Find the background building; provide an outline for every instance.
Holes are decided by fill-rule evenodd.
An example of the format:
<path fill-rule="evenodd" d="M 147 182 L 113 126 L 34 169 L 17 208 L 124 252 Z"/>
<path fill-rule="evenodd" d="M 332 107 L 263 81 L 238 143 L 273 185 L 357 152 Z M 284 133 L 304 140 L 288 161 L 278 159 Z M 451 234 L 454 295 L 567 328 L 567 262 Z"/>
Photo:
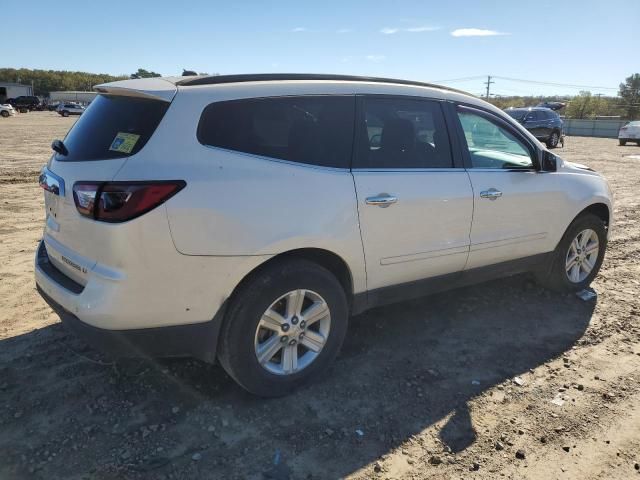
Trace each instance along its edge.
<path fill-rule="evenodd" d="M 4 82 L 0 82 L 0 103 L 5 103 L 6 100 L 10 98 L 15 98 L 19 96 L 29 96 L 33 95 L 33 87 L 29 85 L 24 85 L 17 83 Z"/>

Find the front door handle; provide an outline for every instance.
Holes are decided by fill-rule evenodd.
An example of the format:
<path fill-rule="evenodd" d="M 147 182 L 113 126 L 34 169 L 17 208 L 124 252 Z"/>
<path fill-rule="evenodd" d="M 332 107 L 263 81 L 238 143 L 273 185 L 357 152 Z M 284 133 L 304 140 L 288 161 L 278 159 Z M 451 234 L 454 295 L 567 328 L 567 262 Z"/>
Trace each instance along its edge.
<path fill-rule="evenodd" d="M 397 202 L 398 198 L 394 196 L 384 193 L 380 194 L 375 196 L 367 197 L 365 201 L 367 205 L 375 205 L 380 207 L 385 208 Z"/>
<path fill-rule="evenodd" d="M 500 197 L 502 196 L 502 192 L 494 188 L 490 188 L 489 190 L 483 191 L 480 192 L 480 197 L 482 198 L 486 198 L 491 200 L 495 200 Z"/>

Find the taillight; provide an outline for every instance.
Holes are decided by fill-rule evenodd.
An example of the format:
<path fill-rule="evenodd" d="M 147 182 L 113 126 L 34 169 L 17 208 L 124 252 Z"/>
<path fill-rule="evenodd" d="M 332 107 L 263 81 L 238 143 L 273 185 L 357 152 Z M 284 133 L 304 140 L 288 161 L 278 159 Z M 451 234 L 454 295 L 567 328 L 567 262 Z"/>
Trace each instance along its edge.
<path fill-rule="evenodd" d="M 155 208 L 170 198 L 186 186 L 186 182 L 181 181 L 129 182 L 77 182 L 73 188 L 73 195 L 77 210 L 81 215 L 101 221 L 110 222 L 123 222 L 137 217 Z"/>

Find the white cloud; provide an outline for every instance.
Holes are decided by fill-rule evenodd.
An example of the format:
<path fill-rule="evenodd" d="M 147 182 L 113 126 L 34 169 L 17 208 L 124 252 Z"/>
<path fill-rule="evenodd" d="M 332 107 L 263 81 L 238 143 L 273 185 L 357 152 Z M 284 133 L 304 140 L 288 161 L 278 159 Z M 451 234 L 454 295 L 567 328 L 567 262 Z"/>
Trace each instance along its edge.
<path fill-rule="evenodd" d="M 401 32 L 415 33 L 435 31 L 440 29 L 440 27 L 424 26 L 418 26 L 414 27 L 403 28 L 389 27 L 381 28 L 380 33 L 387 35 L 389 35 Z"/>
<path fill-rule="evenodd" d="M 510 35 L 510 33 L 505 33 L 492 30 L 485 29 L 471 28 L 462 28 L 451 31 L 451 35 L 455 37 L 466 37 L 489 36 L 495 36 Z"/>
<path fill-rule="evenodd" d="M 386 56 L 382 55 L 376 55 L 370 54 L 372 55 L 367 55 L 365 58 L 369 61 L 377 63 L 378 62 L 380 62 L 386 59 Z"/>
<path fill-rule="evenodd" d="M 303 32 L 307 31 L 307 28 L 303 27 L 295 27 L 297 28 L 293 28 L 291 31 L 295 33 L 299 32 Z"/>
<path fill-rule="evenodd" d="M 418 27 L 414 27 L 406 28 L 405 31 L 408 32 L 414 33 L 421 32 L 427 32 L 436 31 L 440 29 L 440 27 L 424 26 L 420 26 Z"/>

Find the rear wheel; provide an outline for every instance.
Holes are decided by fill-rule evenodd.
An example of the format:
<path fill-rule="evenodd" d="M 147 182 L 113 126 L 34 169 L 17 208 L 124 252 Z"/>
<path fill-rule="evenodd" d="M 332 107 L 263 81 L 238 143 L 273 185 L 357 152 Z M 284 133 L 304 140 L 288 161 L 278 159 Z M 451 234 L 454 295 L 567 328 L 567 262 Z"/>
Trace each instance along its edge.
<path fill-rule="evenodd" d="M 558 131 L 553 131 L 551 135 L 548 139 L 546 143 L 547 147 L 551 149 L 556 148 L 558 144 L 560 139 L 560 135 Z"/>
<path fill-rule="evenodd" d="M 69 112 L 65 110 L 66 111 L 62 111 L 62 115 L 63 117 L 67 117 L 69 116 Z"/>
<path fill-rule="evenodd" d="M 620 139 L 619 140 L 619 145 L 621 146 L 625 146 L 626 144 L 626 140 Z"/>
<path fill-rule="evenodd" d="M 552 263 L 546 271 L 537 273 L 538 280 L 543 285 L 556 291 L 569 292 L 579 291 L 589 286 L 597 274 L 603 261 L 607 242 L 607 234 L 604 222 L 598 217 L 592 214 L 587 213 L 579 216 L 568 228 L 553 254 Z"/>
<path fill-rule="evenodd" d="M 5 110 L 1 111 L 0 114 L 1 116 L 6 118 L 9 117 L 9 112 Z"/>
<path fill-rule="evenodd" d="M 223 368 L 246 390 L 259 396 L 279 396 L 287 394 L 300 385 L 321 375 L 336 356 L 346 334 L 348 319 L 348 309 L 346 295 L 340 283 L 331 272 L 316 264 L 305 260 L 292 259 L 288 261 L 271 265 L 251 278 L 234 295 L 221 330 L 218 357 Z"/>

